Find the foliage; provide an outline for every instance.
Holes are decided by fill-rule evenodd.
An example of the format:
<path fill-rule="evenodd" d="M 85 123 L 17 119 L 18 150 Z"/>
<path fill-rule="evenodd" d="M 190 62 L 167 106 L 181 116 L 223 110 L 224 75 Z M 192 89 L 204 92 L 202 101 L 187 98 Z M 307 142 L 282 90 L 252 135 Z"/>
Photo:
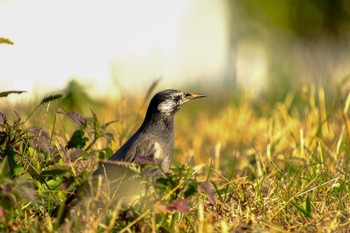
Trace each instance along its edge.
<path fill-rule="evenodd" d="M 0 231 L 41 232 L 71 231 L 116 232 L 179 232 L 304 231 L 321 231 L 325 228 L 331 231 L 345 231 L 349 223 L 349 162 L 350 122 L 348 116 L 350 95 L 342 94 L 333 101 L 327 101 L 328 95 L 320 88 L 305 86 L 296 92 L 287 94 L 284 100 L 274 105 L 262 99 L 252 102 L 248 96 L 241 96 L 239 103 L 230 99 L 222 100 L 220 106 L 208 98 L 204 106 L 195 112 L 188 108 L 181 110 L 176 120 L 175 161 L 169 174 L 152 175 L 150 171 L 159 165 L 148 158 L 138 158 L 137 163 L 150 169 L 144 169 L 139 175 L 145 178 L 145 184 L 153 189 L 152 195 L 146 195 L 125 210 L 115 206 L 111 209 L 94 209 L 94 197 L 87 194 L 84 208 L 78 209 L 72 217 L 60 227 L 52 213 L 75 187 L 88 179 L 100 160 L 108 159 L 133 132 L 136 119 L 130 116 L 138 115 L 140 106 L 144 101 L 132 100 L 131 104 L 127 98 L 114 102 L 106 102 L 104 112 L 92 112 L 90 117 L 67 111 L 59 104 L 65 95 L 47 96 L 32 112 L 26 113 L 20 109 L 15 109 L 20 113 L 0 114 Z M 34 125 L 32 119 L 46 105 L 46 114 L 41 114 L 42 126 Z M 112 115 L 118 119 L 110 121 Z M 50 113 L 55 117 L 49 118 Z"/>
<path fill-rule="evenodd" d="M 4 44 L 13 45 L 14 44 L 10 39 L 2 37 L 0 37 L 0 44 Z"/>
<path fill-rule="evenodd" d="M 312 0 L 305 2 L 301 0 L 292 0 L 278 1 L 273 1 L 235 2 L 227 1 L 228 5 L 235 14 L 232 14 L 231 17 L 238 17 L 237 13 L 243 13 L 238 16 L 247 18 L 241 18 L 241 22 L 246 22 L 241 25 L 235 25 L 241 30 L 252 30 L 256 29 L 256 25 L 263 25 L 270 28 L 272 30 L 280 30 L 284 33 L 288 32 L 305 39 L 314 39 L 321 36 L 327 36 L 340 37 L 347 33 L 349 29 L 349 13 L 347 3 L 344 1 L 339 1 L 335 2 L 331 0 Z M 230 19 L 234 22 L 235 18 Z"/>

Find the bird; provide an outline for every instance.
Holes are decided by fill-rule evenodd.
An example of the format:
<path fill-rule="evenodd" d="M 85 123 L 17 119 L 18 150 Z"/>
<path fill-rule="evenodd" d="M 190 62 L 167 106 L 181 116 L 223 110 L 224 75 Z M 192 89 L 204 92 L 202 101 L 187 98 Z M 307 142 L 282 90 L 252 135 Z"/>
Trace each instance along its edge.
<path fill-rule="evenodd" d="M 164 172 L 168 172 L 170 169 L 174 146 L 174 117 L 176 112 L 181 108 L 183 104 L 191 100 L 204 97 L 207 95 L 195 93 L 188 93 L 177 90 L 167 89 L 156 94 L 152 99 L 147 110 L 146 115 L 142 124 L 138 130 L 134 134 L 109 160 L 114 161 L 135 162 L 136 156 L 148 156 L 162 160 L 161 167 Z M 103 166 L 101 166 L 93 173 L 96 175 L 101 174 Z"/>
<path fill-rule="evenodd" d="M 135 178 L 132 171 L 122 164 L 135 164 L 140 157 L 144 157 L 148 158 L 152 161 L 157 161 L 161 172 L 168 173 L 170 169 L 174 147 L 174 116 L 180 110 L 184 103 L 196 99 L 207 97 L 204 94 L 184 92 L 179 90 L 170 89 L 166 89 L 154 95 L 150 102 L 145 116 L 143 122 L 139 128 L 113 155 L 110 159 L 100 164 L 97 169 L 93 172 L 92 176 L 95 181 L 98 180 L 104 184 L 103 189 L 108 190 L 111 199 L 116 199 L 119 203 L 126 204 L 130 204 L 144 187 L 142 186 L 139 178 Z M 66 200 L 66 206 L 76 198 L 76 195 L 71 195 Z"/>

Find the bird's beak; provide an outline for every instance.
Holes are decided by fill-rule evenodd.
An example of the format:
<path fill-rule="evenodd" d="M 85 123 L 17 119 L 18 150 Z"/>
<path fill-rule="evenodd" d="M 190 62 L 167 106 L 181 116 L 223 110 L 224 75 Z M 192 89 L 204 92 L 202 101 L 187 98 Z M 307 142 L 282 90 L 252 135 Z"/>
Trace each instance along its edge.
<path fill-rule="evenodd" d="M 206 97 L 207 95 L 202 94 L 198 93 L 185 93 L 184 92 L 185 96 L 184 102 L 185 102 L 195 99 Z"/>

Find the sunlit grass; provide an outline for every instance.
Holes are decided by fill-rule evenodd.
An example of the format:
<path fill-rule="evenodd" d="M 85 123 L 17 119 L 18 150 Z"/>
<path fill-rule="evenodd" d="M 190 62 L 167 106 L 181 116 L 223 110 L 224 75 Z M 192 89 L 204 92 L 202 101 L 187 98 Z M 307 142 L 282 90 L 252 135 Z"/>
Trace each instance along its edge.
<path fill-rule="evenodd" d="M 106 189 L 97 189 L 94 195 L 86 194 L 83 205 L 73 210 L 71 217 L 59 227 L 55 218 L 50 215 L 74 185 L 82 183 L 97 166 L 98 159 L 106 159 L 124 143 L 140 124 L 148 101 L 127 96 L 114 101 L 106 101 L 94 108 L 97 119 L 89 112 L 79 114 L 88 121 L 87 125 L 79 123 L 79 116 L 69 115 L 70 111 L 60 104 L 60 100 L 49 97 L 30 106 L 5 106 L 1 111 L 6 114 L 6 122 L 0 117 L 1 133 L 0 148 L 2 155 L 0 186 L 0 227 L 1 231 L 50 232 L 58 231 L 71 232 L 137 231 L 150 232 L 160 231 L 177 232 L 239 232 L 244 230 L 261 232 L 312 231 L 345 231 L 349 226 L 349 148 L 350 122 L 348 116 L 350 97 L 342 94 L 331 100 L 321 87 L 306 86 L 288 94 L 283 101 L 276 103 L 251 98 L 243 94 L 239 101 L 223 96 L 219 106 L 216 100 L 208 98 L 193 105 L 184 107 L 176 117 L 175 162 L 170 174 L 162 179 L 161 186 L 151 179 L 146 182 L 156 187 L 151 200 L 146 197 L 126 212 L 113 205 L 106 209 L 97 207 L 95 195 L 103 195 Z M 75 143 L 70 150 L 64 148 L 76 130 L 81 130 L 88 139 L 85 145 Z M 40 102 L 38 108 L 24 124 L 24 121 Z M 42 131 L 29 130 L 31 126 L 40 127 Z M 13 110 L 23 119 L 18 121 Z M 67 180 L 74 181 L 69 188 Z M 114 137 L 113 141 L 108 140 L 110 135 Z M 12 141 L 6 141 L 11 135 Z M 107 206 L 112 204 L 105 200 Z"/>

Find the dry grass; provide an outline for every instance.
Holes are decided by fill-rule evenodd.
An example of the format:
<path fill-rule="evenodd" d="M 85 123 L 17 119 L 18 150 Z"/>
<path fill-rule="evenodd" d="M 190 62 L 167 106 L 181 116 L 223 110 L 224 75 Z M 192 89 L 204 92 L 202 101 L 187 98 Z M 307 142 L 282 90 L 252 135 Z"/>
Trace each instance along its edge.
<path fill-rule="evenodd" d="M 330 105 L 322 88 L 304 87 L 297 93 L 288 95 L 283 102 L 273 105 L 261 100 L 252 101 L 243 96 L 238 104 L 229 98 L 224 98 L 220 105 L 211 98 L 183 108 L 176 118 L 175 164 L 170 175 L 165 178 L 153 196 L 152 205 L 137 204 L 126 213 L 112 206 L 110 210 L 93 208 L 95 198 L 87 195 L 84 207 L 79 209 L 65 225 L 58 228 L 54 218 L 49 216 L 55 205 L 62 201 L 69 190 L 65 185 L 66 179 L 83 180 L 97 165 L 98 158 L 106 158 L 129 137 L 141 122 L 145 106 L 142 101 L 126 97 L 117 101 L 106 103 L 95 110 L 98 117 L 98 126 L 94 130 L 93 122 L 85 128 L 71 121 L 67 116 L 55 114 L 60 104 L 56 102 L 50 102 L 33 113 L 34 119 L 21 126 L 26 137 L 29 125 L 39 126 L 49 132 L 50 145 L 57 153 L 42 151 L 29 142 L 27 150 L 17 147 L 15 160 L 19 165 L 14 174 L 9 174 L 6 167 L 9 162 L 4 158 L 1 164 L 0 201 L 12 202 L 7 206 L 0 207 L 0 227 L 1 231 L 46 232 L 62 231 L 103 232 L 158 232 L 285 232 L 289 231 L 306 232 L 322 232 L 347 231 L 350 223 L 349 160 L 350 121 L 348 115 L 350 96 L 340 96 Z M 78 128 L 90 139 L 77 155 L 71 150 L 64 152 L 62 148 Z M 47 162 L 52 160 L 64 170 L 43 177 L 43 171 L 53 165 Z M 185 200 L 190 210 L 172 204 L 176 199 Z M 24 115 L 28 114 L 20 106 L 6 106 Z M 119 121 L 107 127 L 101 132 L 102 123 L 114 120 Z M 97 130 L 100 136 L 87 151 L 86 146 L 93 141 Z M 114 141 L 107 140 L 107 133 L 114 134 Z M 2 133 L 9 131 L 2 126 Z M 21 186 L 28 187 L 24 192 Z M 11 124 L 10 130 L 16 128 Z"/>

